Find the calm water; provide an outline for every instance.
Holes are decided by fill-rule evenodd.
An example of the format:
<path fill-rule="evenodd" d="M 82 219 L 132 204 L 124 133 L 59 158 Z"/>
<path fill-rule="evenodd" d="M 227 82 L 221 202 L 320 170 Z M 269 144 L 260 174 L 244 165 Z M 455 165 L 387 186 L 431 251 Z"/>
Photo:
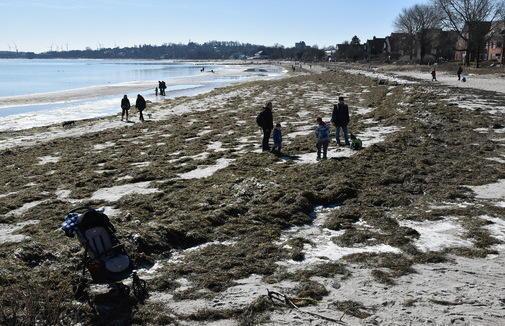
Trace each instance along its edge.
<path fill-rule="evenodd" d="M 216 88 L 252 78 L 274 78 L 282 74 L 283 70 L 278 67 L 269 67 L 269 72 L 245 72 L 247 67 L 212 64 L 205 64 L 205 72 L 201 73 L 202 64 L 182 63 L 167 61 L 123 60 L 59 60 L 55 59 L 17 60 L 0 60 L 0 131 L 18 130 L 49 125 L 69 120 L 89 119 L 117 114 L 120 110 L 120 102 L 123 94 L 127 94 L 131 102 L 135 102 L 136 94 L 140 93 L 148 100 L 152 102 L 162 101 L 165 97 L 155 96 L 154 91 L 158 80 L 165 80 L 168 86 L 166 98 L 199 94 Z M 68 96 L 67 90 L 72 90 L 72 96 Z M 215 74 L 209 71 L 214 70 Z"/>
<path fill-rule="evenodd" d="M 104 60 L 61 60 L 55 59 L 47 60 L 39 59 L 29 60 L 5 59 L 0 61 L 0 97 L 51 92 L 101 85 L 110 85 L 135 81 L 154 81 L 178 77 L 190 77 L 200 74 L 200 65 L 182 64 L 165 61 Z M 211 69 L 216 69 L 216 67 L 207 66 Z"/>

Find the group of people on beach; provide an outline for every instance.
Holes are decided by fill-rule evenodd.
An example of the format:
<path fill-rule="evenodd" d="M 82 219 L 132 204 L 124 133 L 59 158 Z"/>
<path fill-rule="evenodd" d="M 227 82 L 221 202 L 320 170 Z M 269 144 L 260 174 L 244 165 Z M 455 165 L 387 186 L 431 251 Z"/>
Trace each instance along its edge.
<path fill-rule="evenodd" d="M 272 109 L 274 105 L 269 101 L 256 118 L 257 125 L 262 128 L 263 135 L 262 142 L 262 149 L 264 152 L 269 151 L 280 154 L 282 147 L 282 128 L 280 122 L 274 126 Z M 334 105 L 331 122 L 336 128 L 336 141 L 338 146 L 342 146 L 340 135 L 342 130 L 344 138 L 344 146 L 349 146 L 353 148 L 361 147 L 361 141 L 352 135 L 349 135 L 348 125 L 350 121 L 349 108 L 345 101 L 344 97 L 339 97 L 338 104 Z M 316 118 L 317 124 L 314 131 L 315 135 L 317 152 L 317 160 L 326 160 L 328 149 L 330 142 L 330 128 L 329 123 L 323 121 L 321 117 Z M 272 150 L 270 147 L 270 139 L 273 131 L 273 140 L 274 144 Z"/>
<path fill-rule="evenodd" d="M 155 95 L 158 96 L 158 91 L 160 96 L 166 96 L 166 89 L 167 87 L 165 81 L 158 81 L 158 86 L 159 87 L 155 88 Z"/>
<path fill-rule="evenodd" d="M 460 65 L 458 68 L 457 73 L 458 81 L 466 82 L 466 77 L 462 77 L 463 71 L 463 67 Z M 437 81 L 437 72 L 435 67 L 434 66 L 431 72 L 432 80 L 433 81 Z"/>
<path fill-rule="evenodd" d="M 141 94 L 138 94 L 137 97 L 135 106 L 137 109 L 139 113 L 139 121 L 144 122 L 143 112 L 146 108 L 147 104 L 145 99 L 144 98 Z M 126 94 L 121 101 L 121 105 L 122 113 L 121 120 L 122 122 L 126 116 L 126 122 L 130 121 L 129 120 L 129 109 L 131 108 L 131 104 Z"/>

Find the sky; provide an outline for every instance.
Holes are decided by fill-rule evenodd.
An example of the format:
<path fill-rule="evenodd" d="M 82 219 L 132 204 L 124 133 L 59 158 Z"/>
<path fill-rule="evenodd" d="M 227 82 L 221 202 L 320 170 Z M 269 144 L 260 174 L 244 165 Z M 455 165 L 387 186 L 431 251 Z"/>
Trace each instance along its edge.
<path fill-rule="evenodd" d="M 349 40 L 356 34 L 362 41 L 374 36 L 383 37 L 393 32 L 393 21 L 401 9 L 427 0 L 256 0 L 96 0 L 0 0 L 0 11 L 2 15 L 0 38 L 0 50 L 13 50 L 42 52 L 50 50 L 107 47 L 171 43 L 203 42 L 211 40 L 248 42 L 256 44 L 293 46 L 295 42 L 304 40 L 308 45 L 329 46 Z"/>

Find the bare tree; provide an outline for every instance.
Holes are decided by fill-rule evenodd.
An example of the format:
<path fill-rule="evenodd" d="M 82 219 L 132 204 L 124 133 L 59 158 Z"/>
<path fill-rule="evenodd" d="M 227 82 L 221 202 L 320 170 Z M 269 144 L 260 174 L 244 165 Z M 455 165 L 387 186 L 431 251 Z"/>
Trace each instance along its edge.
<path fill-rule="evenodd" d="M 421 5 L 417 4 L 409 8 L 404 8 L 396 19 L 394 24 L 397 30 L 398 30 L 409 35 L 410 43 L 411 61 L 416 44 L 416 40 L 419 48 L 421 63 L 424 62 L 427 47 L 431 42 L 430 35 L 430 31 L 441 26 L 441 20 L 442 18 L 437 10 L 437 8 L 431 5 Z"/>
<path fill-rule="evenodd" d="M 409 42 L 408 48 L 410 53 L 410 61 L 414 60 L 413 59 L 413 55 L 415 46 L 416 24 L 415 24 L 411 8 L 403 8 L 401 12 L 394 21 L 394 25 L 397 31 L 407 34 Z"/>
<path fill-rule="evenodd" d="M 501 30 L 497 31 L 501 36 L 502 38 L 502 43 L 501 64 L 504 65 L 505 63 L 505 1 L 502 1 L 500 5 L 500 11 L 499 18 L 501 21 Z"/>
<path fill-rule="evenodd" d="M 466 45 L 465 49 L 459 49 L 465 51 L 465 64 L 469 66 L 471 53 L 473 52 L 477 68 L 479 65 L 480 55 L 492 32 L 492 30 L 495 26 L 494 22 L 499 16 L 502 10 L 503 4 L 503 0 L 433 0 L 435 5 L 440 8 L 444 16 L 444 21 L 446 25 L 457 32 Z"/>

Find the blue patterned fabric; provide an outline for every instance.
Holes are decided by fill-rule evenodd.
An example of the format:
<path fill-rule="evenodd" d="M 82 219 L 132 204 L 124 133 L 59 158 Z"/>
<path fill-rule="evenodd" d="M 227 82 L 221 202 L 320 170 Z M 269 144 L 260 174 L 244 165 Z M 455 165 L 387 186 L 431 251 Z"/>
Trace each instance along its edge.
<path fill-rule="evenodd" d="M 65 233 L 66 236 L 73 237 L 77 228 L 79 221 L 78 222 L 79 216 L 79 214 L 75 213 L 70 213 L 65 217 L 65 221 L 61 224 L 61 228 Z"/>

